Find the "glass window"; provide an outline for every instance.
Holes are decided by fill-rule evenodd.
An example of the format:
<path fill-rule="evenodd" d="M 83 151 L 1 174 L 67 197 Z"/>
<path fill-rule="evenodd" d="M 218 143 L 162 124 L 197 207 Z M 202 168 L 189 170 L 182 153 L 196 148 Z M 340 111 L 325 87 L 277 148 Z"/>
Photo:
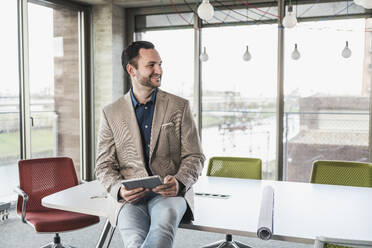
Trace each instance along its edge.
<path fill-rule="evenodd" d="M 339 160 L 368 161 L 368 151 L 369 103 L 371 72 L 371 54 L 372 48 L 371 33 L 366 31 L 371 24 L 371 19 L 349 19 L 347 20 L 334 20 L 299 23 L 294 29 L 286 30 L 285 63 L 285 93 L 284 140 L 284 161 L 285 177 L 291 181 L 309 182 L 313 160 Z M 351 57 L 345 59 L 342 54 L 347 42 L 351 52 Z M 296 44 L 301 57 L 297 60 L 290 58 Z"/>
<path fill-rule="evenodd" d="M 165 91 L 169 92 L 189 100 L 191 109 L 193 106 L 194 64 L 194 29 L 181 29 L 177 30 L 148 31 L 141 33 L 141 39 L 153 42 L 161 57 L 163 62 L 162 66 L 163 70 L 162 83 L 160 88 Z"/>
<path fill-rule="evenodd" d="M 361 17 L 369 16 L 367 10 L 349 1 L 293 4 L 297 18 L 309 18 L 304 22 L 300 22 L 294 29 L 285 29 L 284 104 L 283 157 L 284 179 L 308 182 L 311 173 L 312 162 L 317 159 L 334 159 L 368 161 L 370 83 L 372 68 L 372 40 L 371 36 L 372 21 Z M 210 60 L 202 63 L 202 141 L 204 152 L 208 159 L 213 156 L 240 156 L 261 158 L 263 162 L 263 178 L 274 179 L 276 174 L 276 126 L 278 27 L 276 23 L 272 24 L 277 18 L 277 6 L 269 6 L 256 8 L 242 2 L 240 6 L 221 3 L 215 6 L 215 17 L 207 22 L 203 21 L 201 33 L 202 49 L 205 48 Z M 141 39 L 156 41 L 155 34 L 159 35 L 162 44 L 168 44 L 161 53 L 177 59 L 181 64 L 172 63 L 172 66 L 190 67 L 194 65 L 192 59 L 193 53 L 191 48 L 186 61 L 178 59 L 171 47 L 186 31 L 182 29 L 178 34 L 175 30 L 143 32 Z M 188 23 L 175 14 L 162 15 L 141 16 L 136 19 L 136 30 L 157 29 L 173 26 L 184 28 Z M 184 89 L 171 80 L 171 84 L 177 87 L 168 91 L 183 95 Z M 341 54 L 347 43 L 352 55 L 345 59 Z M 247 45 L 252 59 L 244 62 L 243 57 Z M 299 53 L 298 60 L 291 58 L 295 45 Z M 189 93 L 193 94 L 192 83 L 190 83 Z M 170 87 L 164 80 L 163 88 Z M 194 43 L 190 39 L 189 48 Z M 175 80 L 182 74 L 176 74 Z"/>
<path fill-rule="evenodd" d="M 231 156 L 254 157 L 262 159 L 263 165 L 263 177 L 269 179 L 274 178 L 276 173 L 276 119 L 276 115 L 277 53 L 277 25 L 273 24 L 257 25 L 231 27 L 204 28 L 202 35 L 203 46 L 206 50 L 209 57 L 208 61 L 202 63 L 202 144 L 207 159 L 213 156 Z M 243 61 L 243 56 L 247 46 L 252 58 L 248 61 Z"/>
<path fill-rule="evenodd" d="M 80 96 L 79 45 L 79 35 L 78 12 L 63 8 L 50 8 L 30 3 L 28 4 L 29 39 L 30 105 L 30 114 L 32 118 L 31 135 L 31 154 L 32 158 L 53 156 L 67 156 L 72 158 L 79 176 L 80 166 Z"/>
<path fill-rule="evenodd" d="M 17 1 L 2 1 L 1 5 L 0 26 L 2 37 L 0 40 L 0 91 L 0 201 L 16 200 L 12 190 L 18 185 L 18 171 L 17 162 L 20 158 L 20 121 L 19 117 L 20 113 L 19 94 L 18 49 L 17 18 Z"/>

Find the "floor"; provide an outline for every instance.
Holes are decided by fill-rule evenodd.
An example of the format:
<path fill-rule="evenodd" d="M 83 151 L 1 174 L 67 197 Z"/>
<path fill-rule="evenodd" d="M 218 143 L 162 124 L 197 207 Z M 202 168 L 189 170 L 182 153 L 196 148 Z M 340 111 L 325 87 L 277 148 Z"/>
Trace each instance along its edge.
<path fill-rule="evenodd" d="M 52 241 L 53 234 L 38 234 L 34 232 L 31 226 L 22 223 L 20 219 L 16 214 L 14 209 L 10 211 L 9 219 L 2 221 L 0 219 L 0 248 L 36 248 L 51 241 Z M 223 234 L 213 233 L 189 230 L 179 229 L 174 244 L 174 248 L 196 248 L 225 238 Z M 99 224 L 77 231 L 64 233 L 61 234 L 62 242 L 72 245 L 75 247 L 88 248 L 94 248 L 104 224 L 104 220 L 101 220 Z M 313 245 L 306 244 L 292 243 L 280 241 L 263 241 L 256 238 L 250 238 L 238 236 L 233 236 L 234 239 L 256 248 L 307 248 L 313 247 Z M 115 232 L 110 248 L 116 248 L 123 247 L 123 243 L 119 234 Z"/>

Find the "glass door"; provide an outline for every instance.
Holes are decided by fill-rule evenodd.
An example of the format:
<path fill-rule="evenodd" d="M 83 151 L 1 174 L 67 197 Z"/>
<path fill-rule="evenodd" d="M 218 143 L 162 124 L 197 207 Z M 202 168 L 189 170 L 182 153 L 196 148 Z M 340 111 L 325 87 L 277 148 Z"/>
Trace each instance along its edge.
<path fill-rule="evenodd" d="M 28 3 L 29 79 L 31 146 L 31 158 L 58 156 L 67 156 L 73 159 L 77 173 L 80 169 L 80 97 L 79 40 L 79 12 L 70 9 L 53 7 L 52 8 L 39 5 L 32 3 Z"/>

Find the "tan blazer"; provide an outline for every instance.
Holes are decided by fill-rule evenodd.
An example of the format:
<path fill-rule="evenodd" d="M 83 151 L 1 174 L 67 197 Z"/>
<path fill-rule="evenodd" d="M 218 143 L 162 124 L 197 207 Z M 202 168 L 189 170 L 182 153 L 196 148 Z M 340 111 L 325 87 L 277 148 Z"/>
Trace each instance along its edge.
<path fill-rule="evenodd" d="M 150 141 L 149 165 L 153 175 L 159 175 L 163 178 L 167 175 L 174 175 L 186 188 L 181 194 L 185 197 L 188 207 L 185 217 L 193 220 L 193 193 L 192 186 L 197 180 L 201 172 L 205 158 L 202 152 L 196 127 L 191 114 L 188 101 L 177 96 L 165 92 L 158 89 L 156 99 Z M 104 186 L 114 200 L 109 208 L 111 213 L 111 223 L 115 225 L 119 211 L 125 202 L 117 199 L 122 180 L 148 176 L 145 166 L 143 150 L 140 132 L 132 102 L 130 92 L 103 109 L 98 139 L 96 166 L 96 177 Z"/>

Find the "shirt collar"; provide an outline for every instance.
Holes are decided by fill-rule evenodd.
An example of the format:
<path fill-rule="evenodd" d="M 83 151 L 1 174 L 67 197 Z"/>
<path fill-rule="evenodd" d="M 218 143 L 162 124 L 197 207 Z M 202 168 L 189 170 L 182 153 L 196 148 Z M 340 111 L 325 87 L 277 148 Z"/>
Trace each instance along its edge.
<path fill-rule="evenodd" d="M 133 93 L 133 88 L 131 88 L 130 92 L 132 100 L 132 102 L 135 109 L 139 104 L 135 97 Z M 153 103 L 151 104 L 155 103 L 156 98 L 157 88 L 155 88 L 152 94 L 151 99 L 146 103 Z"/>

